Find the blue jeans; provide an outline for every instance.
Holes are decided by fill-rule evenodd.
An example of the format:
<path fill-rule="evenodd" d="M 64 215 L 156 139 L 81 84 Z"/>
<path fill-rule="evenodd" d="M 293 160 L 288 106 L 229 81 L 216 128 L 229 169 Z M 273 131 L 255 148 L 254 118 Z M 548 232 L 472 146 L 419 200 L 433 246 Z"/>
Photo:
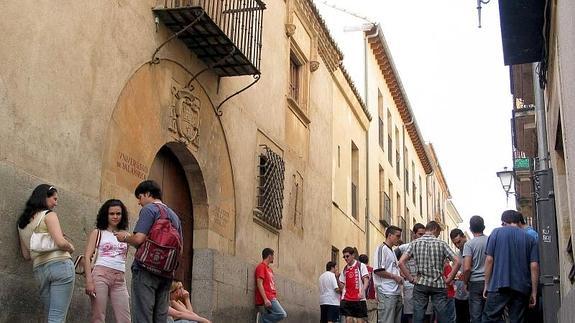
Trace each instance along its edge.
<path fill-rule="evenodd" d="M 530 296 L 508 288 L 501 288 L 496 292 L 488 292 L 484 310 L 482 323 L 492 323 L 502 322 L 502 316 L 506 307 L 508 308 L 509 323 L 523 323 L 525 319 L 525 315 L 529 302 L 529 298 Z"/>
<path fill-rule="evenodd" d="M 470 323 L 482 323 L 482 318 L 483 311 L 485 304 L 485 300 L 483 297 L 484 281 L 470 281 L 468 284 L 469 299 L 469 303 Z"/>
<path fill-rule="evenodd" d="M 454 309 L 450 312 L 446 288 L 437 288 L 416 284 L 414 288 L 413 295 L 414 310 L 413 319 L 413 323 L 423 323 L 425 319 L 425 314 L 430 296 L 433 307 L 437 314 L 437 323 L 451 323 L 455 321 L 455 316 Z"/>
<path fill-rule="evenodd" d="M 287 314 L 277 299 L 271 301 L 271 308 L 266 308 L 263 306 L 258 306 L 258 310 L 260 313 L 260 318 L 259 323 L 271 323 L 280 321 L 286 318 Z"/>
<path fill-rule="evenodd" d="M 45 315 L 48 319 L 48 323 L 61 323 L 65 322 L 71 300 L 74 287 L 75 277 L 74 265 L 71 259 L 53 261 L 40 265 L 33 269 L 33 273 L 40 286 L 40 294 L 44 307 L 44 311 Z"/>
<path fill-rule="evenodd" d="M 169 299 L 169 295 L 172 279 L 157 276 L 142 268 L 132 267 L 132 309 L 131 313 L 132 317 L 132 322 L 144 323 L 167 322 L 168 318 Z"/>

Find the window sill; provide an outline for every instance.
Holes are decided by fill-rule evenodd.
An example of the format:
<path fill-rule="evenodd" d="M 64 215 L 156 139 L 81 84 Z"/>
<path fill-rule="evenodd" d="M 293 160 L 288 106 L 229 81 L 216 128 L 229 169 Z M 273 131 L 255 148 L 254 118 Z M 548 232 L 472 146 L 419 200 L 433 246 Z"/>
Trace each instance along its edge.
<path fill-rule="evenodd" d="M 306 112 L 293 98 L 289 97 L 287 98 L 288 106 L 300 120 L 303 124 L 304 123 L 307 127 L 311 122 Z"/>
<path fill-rule="evenodd" d="M 279 230 L 269 224 L 257 216 L 261 214 L 261 211 L 256 208 L 254 208 L 253 211 L 253 221 L 258 224 L 272 233 L 279 235 Z"/>

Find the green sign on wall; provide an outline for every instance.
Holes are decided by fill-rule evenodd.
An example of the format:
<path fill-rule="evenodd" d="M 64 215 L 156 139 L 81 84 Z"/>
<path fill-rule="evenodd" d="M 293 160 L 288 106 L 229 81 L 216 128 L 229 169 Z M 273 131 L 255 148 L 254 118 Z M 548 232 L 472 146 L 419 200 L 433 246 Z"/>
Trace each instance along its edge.
<path fill-rule="evenodd" d="M 531 159 L 529 158 L 516 158 L 514 161 L 514 169 L 517 170 L 530 170 L 531 168 Z"/>

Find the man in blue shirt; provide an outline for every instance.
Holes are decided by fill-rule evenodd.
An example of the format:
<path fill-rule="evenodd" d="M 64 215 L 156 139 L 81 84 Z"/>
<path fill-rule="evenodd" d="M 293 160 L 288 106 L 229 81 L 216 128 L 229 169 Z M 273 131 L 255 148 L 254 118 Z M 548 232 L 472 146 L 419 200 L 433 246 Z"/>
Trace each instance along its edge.
<path fill-rule="evenodd" d="M 526 231 L 529 235 L 535 238 L 536 242 L 538 242 L 538 238 L 539 239 L 537 231 L 535 231 L 533 227 L 527 224 L 526 218 L 521 213 L 521 218 L 520 227 Z"/>
<path fill-rule="evenodd" d="M 537 243 L 533 237 L 528 234 L 519 226 L 522 216 L 519 212 L 512 210 L 506 210 L 501 217 L 503 227 L 494 229 L 488 239 L 486 252 L 484 297 L 487 298 L 484 310 L 483 323 L 494 322 L 499 322 L 506 306 L 508 307 L 510 323 L 524 322 L 526 309 L 536 305 L 539 268 L 539 259 Z"/>

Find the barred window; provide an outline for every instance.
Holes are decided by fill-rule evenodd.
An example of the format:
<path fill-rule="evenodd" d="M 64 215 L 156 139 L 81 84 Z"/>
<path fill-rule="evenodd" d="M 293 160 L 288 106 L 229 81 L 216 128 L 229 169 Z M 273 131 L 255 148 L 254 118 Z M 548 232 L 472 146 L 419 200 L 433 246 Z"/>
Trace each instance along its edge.
<path fill-rule="evenodd" d="M 282 229 L 283 192 L 284 188 L 284 179 L 285 167 L 283 159 L 271 149 L 263 144 L 263 152 L 259 155 L 258 194 L 257 198 L 256 217 L 276 229 Z"/>

